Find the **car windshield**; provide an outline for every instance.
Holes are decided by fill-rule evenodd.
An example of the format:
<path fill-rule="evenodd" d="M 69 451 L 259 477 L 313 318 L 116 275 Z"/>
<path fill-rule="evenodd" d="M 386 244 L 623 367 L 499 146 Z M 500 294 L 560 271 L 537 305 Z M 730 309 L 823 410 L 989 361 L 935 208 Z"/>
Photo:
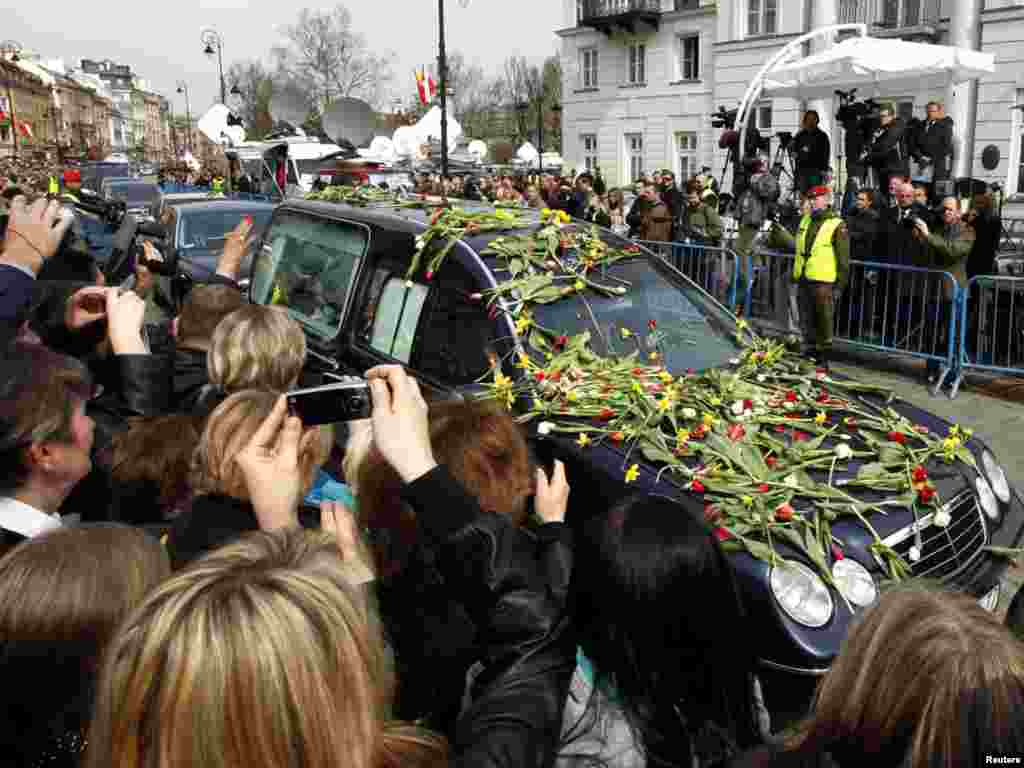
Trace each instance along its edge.
<path fill-rule="evenodd" d="M 253 220 L 253 233 L 257 236 L 265 230 L 270 221 L 272 210 L 268 208 L 256 211 L 236 210 L 212 210 L 190 211 L 186 208 L 180 208 L 178 212 L 181 222 L 177 247 L 187 249 L 218 250 L 222 248 L 227 234 L 237 227 L 243 216 L 251 216 Z"/>
<path fill-rule="evenodd" d="M 594 292 L 575 294 L 570 298 L 534 307 L 535 320 L 544 327 L 570 336 L 589 330 L 593 347 L 599 354 L 623 356 L 639 350 L 644 359 L 652 352 L 658 352 L 667 370 L 678 374 L 690 369 L 701 370 L 725 364 L 740 351 L 735 339 L 736 321 L 723 307 L 689 280 L 675 275 L 654 262 L 655 257 L 638 256 L 592 274 L 593 279 L 604 284 L 629 285 L 625 295 L 608 297 Z M 602 237 L 615 247 L 623 247 L 628 242 L 602 231 Z"/>
<path fill-rule="evenodd" d="M 144 183 L 126 183 L 122 184 L 114 183 L 109 186 L 108 194 L 111 199 L 124 201 L 130 207 L 147 206 L 159 197 L 160 191 L 156 184 Z"/>

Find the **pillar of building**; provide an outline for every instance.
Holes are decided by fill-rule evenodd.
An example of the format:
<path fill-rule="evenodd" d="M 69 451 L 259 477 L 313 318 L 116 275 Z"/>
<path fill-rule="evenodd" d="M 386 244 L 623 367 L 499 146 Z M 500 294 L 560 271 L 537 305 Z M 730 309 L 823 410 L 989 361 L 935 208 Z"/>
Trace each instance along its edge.
<path fill-rule="evenodd" d="M 839 169 L 838 155 L 843 148 L 834 123 L 833 99 L 830 97 L 825 99 L 815 99 L 808 102 L 805 108 L 817 111 L 820 119 L 819 127 L 828 134 L 830 140 L 833 172 L 833 184 L 839 183 Z M 811 5 L 809 31 L 838 24 L 838 0 L 807 0 Z M 822 37 L 812 40 L 810 53 L 817 53 L 831 46 L 834 41 L 832 36 Z"/>
<path fill-rule="evenodd" d="M 954 142 L 953 179 L 972 177 L 978 97 L 978 80 L 974 79 L 958 85 L 948 87 L 946 97 L 946 114 L 954 120 Z M 958 0 L 951 5 L 951 15 L 949 27 L 949 45 L 980 51 L 982 29 L 981 16 L 985 0 Z"/>

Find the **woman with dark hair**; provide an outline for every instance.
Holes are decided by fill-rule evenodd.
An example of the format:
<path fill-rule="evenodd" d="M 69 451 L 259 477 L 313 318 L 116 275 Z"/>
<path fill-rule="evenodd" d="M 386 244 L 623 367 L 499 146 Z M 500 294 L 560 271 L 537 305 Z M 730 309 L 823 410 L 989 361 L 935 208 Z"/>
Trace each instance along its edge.
<path fill-rule="evenodd" d="M 587 523 L 576 541 L 568 601 L 579 635 L 578 663 L 564 712 L 563 745 L 557 764 L 567 766 L 601 763 L 616 768 L 627 766 L 707 766 L 762 742 L 768 724 L 759 723 L 757 700 L 759 695 L 744 609 L 727 559 L 709 527 L 665 496 L 629 497 Z"/>

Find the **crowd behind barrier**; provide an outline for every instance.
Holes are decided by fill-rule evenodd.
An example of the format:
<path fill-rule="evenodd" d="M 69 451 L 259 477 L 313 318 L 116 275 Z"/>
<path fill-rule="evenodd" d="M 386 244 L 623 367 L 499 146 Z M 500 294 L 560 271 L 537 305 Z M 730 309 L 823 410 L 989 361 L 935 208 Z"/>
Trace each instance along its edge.
<path fill-rule="evenodd" d="M 837 303 L 834 318 L 834 339 L 848 346 L 927 361 L 935 394 L 948 382 L 951 400 L 957 396 L 965 371 L 978 370 L 1024 377 L 1024 278 L 1008 275 L 977 276 L 962 289 L 948 271 L 852 260 L 848 286 Z M 731 249 L 682 243 L 638 241 L 727 305 L 772 333 L 797 334 L 799 329 L 795 287 L 791 281 L 794 254 L 759 249 L 744 261 Z"/>

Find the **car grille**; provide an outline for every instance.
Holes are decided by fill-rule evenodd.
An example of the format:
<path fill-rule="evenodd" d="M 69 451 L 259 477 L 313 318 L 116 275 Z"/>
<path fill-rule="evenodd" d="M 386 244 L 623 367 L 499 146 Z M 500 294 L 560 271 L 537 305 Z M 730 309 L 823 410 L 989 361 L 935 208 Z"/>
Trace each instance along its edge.
<path fill-rule="evenodd" d="M 950 514 L 950 524 L 944 528 L 933 526 L 934 512 L 920 516 L 917 524 L 921 533 L 921 558 L 915 563 L 910 560 L 909 551 L 915 543 L 914 525 L 907 526 L 882 541 L 899 554 L 910 567 L 914 577 L 948 580 L 952 580 L 972 563 L 981 553 L 987 542 L 987 530 L 982 512 L 973 492 L 966 492 L 944 505 Z"/>

